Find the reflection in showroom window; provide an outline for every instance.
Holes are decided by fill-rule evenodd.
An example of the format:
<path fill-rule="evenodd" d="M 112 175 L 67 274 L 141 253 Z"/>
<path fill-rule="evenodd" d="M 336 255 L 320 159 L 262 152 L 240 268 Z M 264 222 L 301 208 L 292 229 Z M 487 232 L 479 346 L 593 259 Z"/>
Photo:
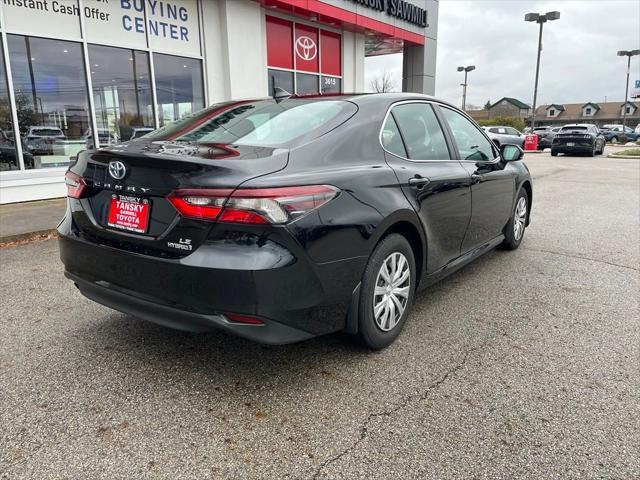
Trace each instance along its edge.
<path fill-rule="evenodd" d="M 89 59 L 99 141 L 102 147 L 138 137 L 153 130 L 154 122 L 153 105 L 148 56 L 146 52 L 105 46 L 89 45 Z"/>
<path fill-rule="evenodd" d="M 24 162 L 27 169 L 65 166 L 82 150 L 86 149 L 90 133 L 88 95 L 81 47 L 78 43 L 7 34 L 9 55 L 12 71 L 13 83 Z"/>
<path fill-rule="evenodd" d="M 17 158 L 13 130 L 10 102 L 8 92 L 8 87 L 3 50 L 0 53 L 0 171 L 19 169 L 19 163 Z M 2 45 L 0 38 L 0 50 Z"/>
<path fill-rule="evenodd" d="M 204 97 L 202 69 L 200 60 L 162 54 L 154 54 L 154 67 L 159 119 L 160 127 L 170 122 L 178 120 L 204 107 Z"/>

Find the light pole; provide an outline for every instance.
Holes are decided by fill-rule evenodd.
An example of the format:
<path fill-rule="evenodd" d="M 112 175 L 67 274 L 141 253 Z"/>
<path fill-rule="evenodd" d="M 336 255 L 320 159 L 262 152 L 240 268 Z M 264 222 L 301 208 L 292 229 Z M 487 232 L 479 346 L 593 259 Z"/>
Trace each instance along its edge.
<path fill-rule="evenodd" d="M 535 81 L 532 112 L 531 123 L 531 129 L 533 130 L 535 123 L 535 116 L 537 96 L 540 62 L 542 47 L 542 40 L 543 24 L 549 21 L 560 19 L 560 12 L 556 11 L 552 11 L 545 14 L 531 13 L 527 13 L 524 19 L 528 22 L 535 22 L 539 24 L 539 33 L 538 48 Z"/>
<path fill-rule="evenodd" d="M 465 66 L 467 67 L 461 66 L 457 67 L 457 71 L 460 72 L 464 71 L 464 75 L 465 75 L 463 84 L 461 84 L 463 87 L 463 92 L 462 109 L 464 112 L 466 105 L 466 96 L 467 82 L 467 78 L 468 72 L 475 70 L 476 66 L 470 65 L 472 66 Z"/>
<path fill-rule="evenodd" d="M 623 112 L 623 126 L 622 130 L 624 135 L 626 123 L 627 102 L 628 98 L 628 92 L 630 69 L 630 64 L 632 56 L 640 55 L 640 49 L 628 51 L 618 51 L 617 54 L 619 56 L 628 56 L 628 61 L 626 77 L 626 84 L 624 101 Z"/>

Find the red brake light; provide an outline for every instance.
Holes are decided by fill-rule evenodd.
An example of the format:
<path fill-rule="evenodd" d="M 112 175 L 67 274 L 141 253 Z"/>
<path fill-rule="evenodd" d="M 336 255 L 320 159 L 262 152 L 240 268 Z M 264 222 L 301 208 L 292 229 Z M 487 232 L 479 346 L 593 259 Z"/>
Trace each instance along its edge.
<path fill-rule="evenodd" d="M 226 316 L 231 322 L 238 323 L 253 325 L 262 325 L 265 323 L 258 318 L 252 316 L 237 314 L 227 314 Z"/>
<path fill-rule="evenodd" d="M 293 220 L 325 204 L 338 195 L 339 191 L 336 187 L 325 185 L 314 185 L 310 186 L 282 187 L 259 189 L 239 189 L 230 194 L 232 190 L 178 190 L 170 195 L 168 199 L 183 216 L 194 218 L 231 223 L 258 224 L 282 224 Z"/>
<path fill-rule="evenodd" d="M 197 190 L 178 190 L 169 195 L 167 198 L 183 217 L 215 221 L 218 217 L 226 199 L 233 190 L 216 189 L 216 190 L 199 189 Z"/>
<path fill-rule="evenodd" d="M 83 177 L 71 171 L 67 171 L 65 174 L 65 183 L 67 187 L 67 193 L 68 197 L 78 199 L 83 197 L 86 192 L 87 185 Z"/>

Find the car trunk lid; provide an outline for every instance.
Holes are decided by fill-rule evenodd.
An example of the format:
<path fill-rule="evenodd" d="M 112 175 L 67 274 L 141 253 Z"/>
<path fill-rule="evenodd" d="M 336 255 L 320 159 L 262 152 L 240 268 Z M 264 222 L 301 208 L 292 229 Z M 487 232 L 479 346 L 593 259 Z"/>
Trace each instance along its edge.
<path fill-rule="evenodd" d="M 173 257 L 183 256 L 196 249 L 204 240 L 211 226 L 209 222 L 182 218 L 166 196 L 178 189 L 213 189 L 231 192 L 242 183 L 253 178 L 280 170 L 287 165 L 288 150 L 263 147 L 214 144 L 194 144 L 166 141 L 141 140 L 81 154 L 77 164 L 70 168 L 72 172 L 81 176 L 87 184 L 88 196 L 79 200 L 81 206 L 74 211 L 74 217 L 82 235 L 88 240 L 146 254 Z"/>

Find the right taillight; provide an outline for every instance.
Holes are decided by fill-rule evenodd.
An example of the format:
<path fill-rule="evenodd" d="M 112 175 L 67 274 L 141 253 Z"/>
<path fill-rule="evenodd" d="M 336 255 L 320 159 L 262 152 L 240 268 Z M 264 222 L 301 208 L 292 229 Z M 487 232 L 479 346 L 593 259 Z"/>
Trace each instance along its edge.
<path fill-rule="evenodd" d="M 338 195 L 339 191 L 336 187 L 325 185 L 311 185 L 309 186 L 281 187 L 258 189 L 238 189 L 230 195 L 231 191 L 227 190 L 179 190 L 169 195 L 168 199 L 182 215 L 187 217 L 229 223 L 256 224 L 282 224 L 292 221 L 325 204 Z"/>
<path fill-rule="evenodd" d="M 87 185 L 83 177 L 71 171 L 67 171 L 65 174 L 65 183 L 67 187 L 67 193 L 68 197 L 77 199 L 82 198 L 85 194 L 87 189 Z"/>

